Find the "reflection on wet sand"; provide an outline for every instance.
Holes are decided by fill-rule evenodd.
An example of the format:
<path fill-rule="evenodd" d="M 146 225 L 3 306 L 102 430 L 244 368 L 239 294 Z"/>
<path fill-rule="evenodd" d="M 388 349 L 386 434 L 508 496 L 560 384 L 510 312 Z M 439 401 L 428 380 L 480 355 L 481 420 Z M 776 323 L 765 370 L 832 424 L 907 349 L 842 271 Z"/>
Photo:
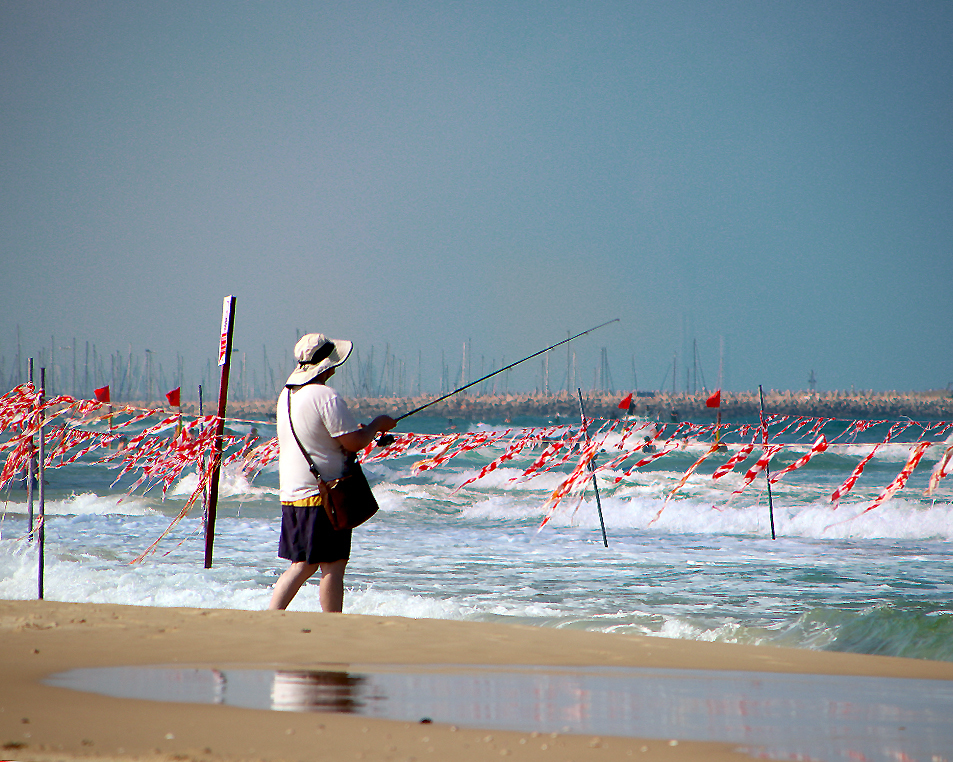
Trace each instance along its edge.
<path fill-rule="evenodd" d="M 402 667 L 375 665 L 352 672 L 330 669 L 220 669 L 141 667 L 78 669 L 48 677 L 46 684 L 126 698 L 210 703 L 284 711 L 335 712 L 413 722 L 442 722 L 478 728 L 732 742 L 771 758 L 850 759 L 887 762 L 901 758 L 951 760 L 945 751 L 953 747 L 953 682 L 939 680 L 802 674 L 685 670 L 665 668 L 424 666 Z"/>
<path fill-rule="evenodd" d="M 338 671 L 293 670 L 289 671 L 278 670 L 274 674 L 272 690 L 272 709 L 282 711 L 330 711 L 342 713 L 357 713 L 364 705 L 359 696 L 361 686 L 366 682 L 367 678 Z"/>

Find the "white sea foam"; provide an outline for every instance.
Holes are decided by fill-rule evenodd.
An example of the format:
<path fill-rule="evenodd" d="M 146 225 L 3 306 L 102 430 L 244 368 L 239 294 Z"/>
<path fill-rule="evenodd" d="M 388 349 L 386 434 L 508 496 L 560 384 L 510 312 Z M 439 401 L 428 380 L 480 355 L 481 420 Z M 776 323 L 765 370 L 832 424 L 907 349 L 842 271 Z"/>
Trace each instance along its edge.
<path fill-rule="evenodd" d="M 542 472 L 529 479 L 522 479 L 524 468 L 501 467 L 492 471 L 478 481 L 473 483 L 475 489 L 481 491 L 490 489 L 517 492 L 551 492 L 562 483 L 567 474 L 559 472 Z M 463 469 L 456 474 L 451 482 L 457 488 L 469 479 L 476 477 L 480 473 L 479 469 Z"/>
<path fill-rule="evenodd" d="M 461 514 L 464 519 L 477 521 L 490 520 L 519 520 L 528 518 L 539 519 L 544 515 L 543 506 L 540 501 L 521 502 L 505 496 L 491 496 L 484 499 L 467 503 L 462 509 Z"/>
<path fill-rule="evenodd" d="M 874 457 L 874 461 L 895 463 L 901 465 L 909 459 L 914 443 L 889 443 L 879 447 Z M 853 444 L 842 446 L 833 446 L 830 451 L 842 456 L 859 461 L 868 456 L 874 446 L 873 444 Z M 943 448 L 937 445 L 926 449 L 920 461 L 924 463 L 938 460 L 942 456 Z"/>
<path fill-rule="evenodd" d="M 51 516 L 102 515 L 126 515 L 130 516 L 157 515 L 154 505 L 159 501 L 148 498 L 118 494 L 102 496 L 89 492 L 73 494 L 62 500 L 44 500 L 44 513 Z M 29 508 L 26 502 L 7 502 L 4 509 L 5 513 L 28 515 Z M 39 511 L 38 501 L 34 500 L 34 515 Z"/>
<path fill-rule="evenodd" d="M 126 559 L 64 555 L 55 546 L 46 552 L 44 580 L 44 598 L 51 600 L 138 605 L 254 609 L 266 607 L 270 593 L 267 589 L 247 587 L 247 572 L 241 572 L 244 579 L 238 580 L 226 570 L 204 570 L 200 564 L 132 564 Z M 29 599 L 37 596 L 37 547 L 22 541 L 2 541 L 0 545 L 0 599 Z"/>
<path fill-rule="evenodd" d="M 383 591 L 371 586 L 361 589 L 352 589 L 346 592 L 345 613 L 349 613 L 382 616 L 399 616 L 413 618 L 452 619 L 470 619 L 477 613 L 474 609 L 450 598 L 443 598 L 432 596 L 417 595 L 401 591 Z M 317 602 L 312 594 L 304 605 L 313 605 Z M 312 610 L 320 610 L 320 603 Z"/>
<path fill-rule="evenodd" d="M 847 538 L 925 540 L 953 540 L 953 507 L 949 504 L 925 505 L 892 499 L 873 511 L 865 512 L 868 503 L 843 503 L 836 511 L 827 503 L 789 505 L 779 501 L 774 504 L 776 534 L 806 538 Z M 611 527 L 680 534 L 729 535 L 761 535 L 770 530 L 767 501 L 753 505 L 729 507 L 693 499 L 673 499 L 663 507 L 663 500 L 647 496 L 614 496 L 601 499 L 606 526 Z M 564 501 L 554 513 L 548 524 L 553 527 L 572 526 L 598 527 L 597 503 L 590 493 L 581 500 L 577 498 Z M 473 505 L 464 512 L 465 517 L 524 518 L 542 514 L 541 509 L 530 504 L 514 505 L 502 500 L 488 500 Z"/>
<path fill-rule="evenodd" d="M 231 466 L 222 470 L 219 485 L 219 494 L 223 497 L 259 497 L 276 496 L 278 492 L 277 488 L 262 486 L 257 479 L 254 483 L 236 466 Z M 182 475 L 179 479 L 168 491 L 168 497 L 187 497 L 191 495 L 198 485 L 198 476 L 194 471 Z"/>

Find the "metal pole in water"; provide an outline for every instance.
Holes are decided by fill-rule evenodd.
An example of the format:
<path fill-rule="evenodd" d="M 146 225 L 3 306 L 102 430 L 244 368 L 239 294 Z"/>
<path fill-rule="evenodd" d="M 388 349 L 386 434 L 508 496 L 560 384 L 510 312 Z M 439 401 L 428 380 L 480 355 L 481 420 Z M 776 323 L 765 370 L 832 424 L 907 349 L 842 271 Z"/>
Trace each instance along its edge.
<path fill-rule="evenodd" d="M 605 547 L 608 548 L 608 544 L 601 503 L 600 493 L 598 489 L 594 465 L 595 455 L 589 463 L 588 466 L 592 476 L 592 481 L 597 503 L 597 508 L 601 527 L 602 535 Z M 587 444 L 589 443 L 589 438 L 582 398 L 581 388 L 577 387 L 582 424 Z"/>
<path fill-rule="evenodd" d="M 34 482 L 36 474 L 36 459 L 32 440 L 27 468 L 27 482 L 26 487 L 27 493 L 28 515 L 28 534 L 30 543 L 35 539 L 34 532 Z M 33 365 L 34 361 L 32 357 L 28 359 L 28 382 L 32 385 L 34 380 Z"/>
<path fill-rule="evenodd" d="M 765 468 L 767 483 L 767 491 L 769 502 L 769 513 L 772 539 L 776 539 L 773 511 L 773 504 L 770 477 L 770 466 L 768 462 Z M 764 403 L 762 386 L 759 384 L 760 408 L 760 412 L 762 431 L 762 442 L 764 447 L 767 448 L 767 427 L 765 421 Z"/>
<path fill-rule="evenodd" d="M 39 493 L 39 517 L 37 534 L 38 544 L 38 599 L 42 600 L 44 596 L 44 557 L 45 535 L 45 453 L 42 406 L 44 401 L 45 381 L 45 368 L 40 368 L 40 384 L 38 402 L 38 415 L 39 419 L 38 434 L 38 471 Z"/>
<path fill-rule="evenodd" d="M 203 409 L 203 388 L 202 384 L 198 384 L 198 404 L 199 416 L 200 418 L 204 416 Z M 208 486 L 203 487 L 203 517 L 207 522 L 208 501 Z M 199 470 L 200 475 L 204 471 L 205 461 L 205 457 L 203 453 L 200 457 Z"/>

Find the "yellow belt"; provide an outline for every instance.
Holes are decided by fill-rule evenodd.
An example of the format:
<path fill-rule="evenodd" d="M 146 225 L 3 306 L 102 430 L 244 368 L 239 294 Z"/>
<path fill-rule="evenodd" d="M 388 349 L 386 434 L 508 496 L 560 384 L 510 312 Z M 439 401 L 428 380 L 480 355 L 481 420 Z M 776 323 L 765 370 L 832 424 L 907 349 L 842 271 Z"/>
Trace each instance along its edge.
<path fill-rule="evenodd" d="M 298 507 L 303 507 L 322 506 L 323 504 L 321 493 L 290 502 L 284 502 L 281 504 Z"/>

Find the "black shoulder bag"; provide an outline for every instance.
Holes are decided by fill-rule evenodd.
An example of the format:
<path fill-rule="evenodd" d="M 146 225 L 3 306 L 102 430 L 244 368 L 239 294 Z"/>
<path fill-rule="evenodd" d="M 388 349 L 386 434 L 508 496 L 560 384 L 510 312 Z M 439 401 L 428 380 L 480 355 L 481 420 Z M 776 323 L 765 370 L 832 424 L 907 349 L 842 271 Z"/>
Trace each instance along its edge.
<path fill-rule="evenodd" d="M 323 504 L 332 528 L 337 531 L 354 528 L 365 522 L 377 512 L 379 507 L 354 452 L 349 453 L 344 474 L 338 479 L 328 482 L 322 478 L 316 466 L 295 432 L 291 416 L 291 388 L 287 394 L 289 423 L 292 434 L 308 464 L 311 472 L 317 481 Z"/>

